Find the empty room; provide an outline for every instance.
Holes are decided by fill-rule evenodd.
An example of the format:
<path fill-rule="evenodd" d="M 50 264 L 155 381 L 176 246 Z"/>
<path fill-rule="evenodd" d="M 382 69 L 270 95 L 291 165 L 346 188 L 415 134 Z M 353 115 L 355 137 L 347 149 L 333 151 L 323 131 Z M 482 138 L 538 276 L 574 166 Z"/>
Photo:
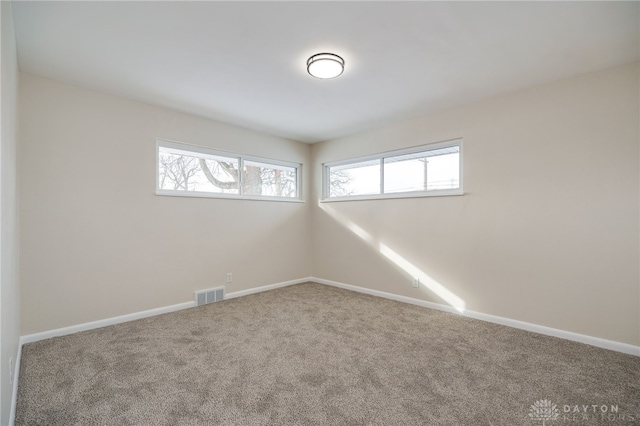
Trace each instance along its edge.
<path fill-rule="evenodd" d="M 640 425 L 640 2 L 423 2 L 1 1 L 0 280 L 0 425 Z"/>

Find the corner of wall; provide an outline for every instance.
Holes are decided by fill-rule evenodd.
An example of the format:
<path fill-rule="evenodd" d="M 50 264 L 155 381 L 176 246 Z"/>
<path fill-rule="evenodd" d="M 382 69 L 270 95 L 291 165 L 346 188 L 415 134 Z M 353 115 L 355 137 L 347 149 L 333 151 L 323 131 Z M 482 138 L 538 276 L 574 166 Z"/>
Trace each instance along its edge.
<path fill-rule="evenodd" d="M 0 89 L 1 97 L 0 118 L 1 122 L 0 151 L 0 232 L 1 236 L 0 257 L 0 330 L 1 337 L 0 350 L 0 424 L 12 424 L 12 402 L 15 398 L 15 373 L 18 369 L 19 345 L 20 319 L 20 295 L 18 271 L 19 258 L 18 239 L 18 209 L 16 157 L 17 145 L 17 109 L 18 73 L 16 45 L 11 1 L 2 1 L 0 10 L 1 26 L 1 82 Z M 15 366 L 10 372 L 10 363 Z"/>

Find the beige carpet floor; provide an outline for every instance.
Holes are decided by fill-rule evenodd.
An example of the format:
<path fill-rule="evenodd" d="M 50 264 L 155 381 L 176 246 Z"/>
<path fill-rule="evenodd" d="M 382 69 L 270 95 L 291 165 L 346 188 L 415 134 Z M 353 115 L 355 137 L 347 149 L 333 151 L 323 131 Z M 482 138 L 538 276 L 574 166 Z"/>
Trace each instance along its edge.
<path fill-rule="evenodd" d="M 15 424 L 20 425 L 487 425 L 575 425 L 640 425 L 640 358 L 572 342 L 313 283 L 306 283 L 191 309 L 28 344 L 23 347 Z M 556 406 L 534 411 L 530 406 L 545 399 Z"/>

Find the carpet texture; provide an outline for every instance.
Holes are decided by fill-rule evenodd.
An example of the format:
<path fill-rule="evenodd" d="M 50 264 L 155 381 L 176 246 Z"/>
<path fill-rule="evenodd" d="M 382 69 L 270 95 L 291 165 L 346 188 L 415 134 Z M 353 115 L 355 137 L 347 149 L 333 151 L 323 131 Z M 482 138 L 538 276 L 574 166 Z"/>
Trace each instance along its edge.
<path fill-rule="evenodd" d="M 565 425 L 640 424 L 640 358 L 468 318 L 313 283 L 306 283 L 191 309 L 28 344 L 23 347 L 15 425 L 462 425 Z M 543 407 L 536 411 L 531 408 L 536 402 Z M 545 408 L 543 399 L 556 405 Z"/>

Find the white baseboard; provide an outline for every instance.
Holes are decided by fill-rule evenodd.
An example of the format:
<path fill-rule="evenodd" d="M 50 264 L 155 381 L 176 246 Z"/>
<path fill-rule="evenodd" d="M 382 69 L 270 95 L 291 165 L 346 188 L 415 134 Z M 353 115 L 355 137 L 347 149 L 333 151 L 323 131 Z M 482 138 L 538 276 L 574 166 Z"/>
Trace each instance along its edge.
<path fill-rule="evenodd" d="M 640 346 L 623 343 L 525 322 L 469 310 L 461 312 L 452 307 L 446 305 L 380 291 L 343 283 L 315 277 L 302 278 L 229 293 L 224 296 L 226 300 L 297 284 L 307 282 L 314 282 L 407 303 L 438 310 L 515 328 L 583 343 L 602 348 L 633 355 L 640 356 Z M 20 337 L 18 354 L 16 358 L 13 407 L 16 395 L 22 344 L 30 343 L 50 338 L 103 327 L 189 308 L 195 306 L 195 301 L 173 305 L 149 310 L 67 327 L 26 335 Z"/>
<path fill-rule="evenodd" d="M 640 356 L 640 347 L 628 344 L 562 330 L 521 321 L 468 310 L 461 313 L 453 307 L 437 303 L 333 281 L 315 277 L 302 278 L 229 293 L 224 296 L 226 300 L 311 281 L 322 284 L 332 286 L 402 302 L 438 310 L 515 328 L 587 344 L 598 347 L 633 355 Z M 196 306 L 193 301 L 165 307 L 125 315 L 63 328 L 22 336 L 20 340 L 20 345 L 45 339 L 74 333 L 171 312 Z"/>
<path fill-rule="evenodd" d="M 20 341 L 20 345 L 46 339 L 75 333 L 83 331 L 95 329 L 107 326 L 140 319 L 180 310 L 190 308 L 195 306 L 195 302 L 193 301 L 163 307 L 124 315 L 95 321 L 57 329 L 21 336 Z"/>
<path fill-rule="evenodd" d="M 77 325 L 21 336 L 19 342 L 18 354 L 16 360 L 14 379 L 12 393 L 11 408 L 9 421 L 9 425 L 13 426 L 15 421 L 20 364 L 23 345 L 45 339 L 72 334 L 77 332 L 95 329 L 111 325 L 176 311 L 196 306 L 194 301 L 129 314 L 105 319 Z"/>
<path fill-rule="evenodd" d="M 636 346 L 628 344 L 557 329 L 525 322 L 478 312 L 467 310 L 460 312 L 452 307 L 436 303 L 366 288 L 324 279 L 309 276 L 308 281 L 309 281 L 385 298 L 393 300 L 447 312 L 489 322 L 546 335 L 582 343 L 631 355 L 640 356 L 640 346 Z"/>
<path fill-rule="evenodd" d="M 16 407 L 17 401 L 17 396 L 19 377 L 21 359 L 22 349 L 22 338 L 19 339 L 18 349 L 15 361 L 14 370 L 12 389 L 12 395 L 10 411 L 9 420 L 9 426 L 13 426 L 15 422 Z"/>
<path fill-rule="evenodd" d="M 302 278 L 269 285 L 267 285 L 229 293 L 225 294 L 224 300 L 227 300 L 248 295 L 262 292 L 293 285 L 308 282 L 312 280 L 311 278 Z"/>
<path fill-rule="evenodd" d="M 20 337 L 20 345 L 46 339 L 75 333 L 144 318 L 172 312 L 193 307 L 195 306 L 195 302 L 191 301 L 182 303 L 129 314 L 61 328 L 42 332 L 25 335 Z M 309 278 L 302 278 L 253 288 L 229 293 L 225 294 L 225 300 L 270 290 L 278 288 L 306 282 L 310 280 Z"/>
<path fill-rule="evenodd" d="M 62 336 L 112 325 L 158 315 L 177 311 L 195 306 L 195 302 L 191 301 L 169 306 L 143 311 L 72 326 L 21 336 L 19 340 L 19 346 L 16 358 L 9 425 L 13 426 L 15 419 L 15 414 L 17 399 L 17 394 L 22 347 L 25 344 L 54 337 Z M 310 278 L 303 278 L 229 293 L 225 295 L 225 300 L 239 297 L 310 281 Z"/>
<path fill-rule="evenodd" d="M 312 282 L 341 288 L 375 296 L 429 308 L 529 331 L 573 341 L 628 354 L 640 356 L 640 346 L 636 346 L 534 324 L 468 310 L 461 312 L 452 307 L 419 299 L 394 294 L 329 280 L 315 277 L 308 277 L 229 293 L 225 295 L 225 300 L 240 297 L 306 282 Z M 178 304 L 100 320 L 82 324 L 21 336 L 19 342 L 18 352 L 16 358 L 9 425 L 14 424 L 22 349 L 22 345 L 50 338 L 103 327 L 194 307 L 196 302 L 192 301 Z"/>

